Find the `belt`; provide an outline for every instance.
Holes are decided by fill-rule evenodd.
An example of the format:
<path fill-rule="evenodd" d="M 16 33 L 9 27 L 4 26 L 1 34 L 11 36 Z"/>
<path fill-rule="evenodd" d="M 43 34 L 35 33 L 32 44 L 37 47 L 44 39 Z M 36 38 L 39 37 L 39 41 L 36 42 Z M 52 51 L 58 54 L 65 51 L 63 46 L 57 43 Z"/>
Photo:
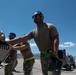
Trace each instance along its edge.
<path fill-rule="evenodd" d="M 50 49 L 51 50 L 45 50 L 41 51 L 41 55 L 42 54 L 52 53 L 54 51 Z"/>
<path fill-rule="evenodd" d="M 25 59 L 25 61 L 31 60 L 35 58 L 33 55 L 32 57 Z"/>

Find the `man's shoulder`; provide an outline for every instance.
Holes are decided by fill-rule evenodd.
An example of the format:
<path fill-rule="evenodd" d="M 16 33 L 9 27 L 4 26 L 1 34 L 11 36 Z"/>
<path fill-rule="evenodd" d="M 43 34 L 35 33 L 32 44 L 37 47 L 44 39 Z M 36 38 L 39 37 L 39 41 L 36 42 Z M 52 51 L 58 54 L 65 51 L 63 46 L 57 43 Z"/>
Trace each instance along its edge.
<path fill-rule="evenodd" d="M 29 31 L 27 34 L 28 37 L 33 37 L 36 31 L 36 29 L 32 29 L 34 30 Z"/>
<path fill-rule="evenodd" d="M 46 25 L 50 28 L 55 27 L 54 24 L 50 23 L 46 23 Z"/>
<path fill-rule="evenodd" d="M 36 29 L 33 29 L 29 31 L 27 35 L 35 32 Z"/>

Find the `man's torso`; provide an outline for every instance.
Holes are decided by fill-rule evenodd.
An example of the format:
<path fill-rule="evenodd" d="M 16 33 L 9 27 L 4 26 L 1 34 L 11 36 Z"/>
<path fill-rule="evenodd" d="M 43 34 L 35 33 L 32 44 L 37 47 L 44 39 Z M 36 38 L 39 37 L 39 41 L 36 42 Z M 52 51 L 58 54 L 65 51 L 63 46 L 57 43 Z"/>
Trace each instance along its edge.
<path fill-rule="evenodd" d="M 56 29 L 53 25 L 47 25 L 45 22 L 45 24 L 40 27 L 41 28 L 36 28 L 36 29 L 32 31 L 33 32 L 28 34 L 28 35 L 31 39 L 31 37 L 34 38 L 35 41 L 40 51 L 45 50 L 52 49 L 53 47 L 52 48 L 53 42 L 51 38 L 52 36 L 57 35 L 58 35 L 58 33 Z"/>

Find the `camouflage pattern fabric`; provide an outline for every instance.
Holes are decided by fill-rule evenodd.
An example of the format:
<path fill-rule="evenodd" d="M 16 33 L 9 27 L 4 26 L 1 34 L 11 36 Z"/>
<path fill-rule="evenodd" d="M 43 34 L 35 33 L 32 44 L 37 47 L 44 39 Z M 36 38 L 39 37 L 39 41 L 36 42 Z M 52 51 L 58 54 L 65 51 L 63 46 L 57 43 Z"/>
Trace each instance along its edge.
<path fill-rule="evenodd" d="M 33 67 L 35 61 L 34 60 L 34 59 L 26 61 L 24 59 L 23 67 L 24 75 L 31 75 L 31 74 Z"/>
<path fill-rule="evenodd" d="M 14 69 L 13 65 L 17 59 L 17 53 L 16 52 L 11 56 L 9 56 L 10 59 L 8 61 L 8 58 L 5 60 L 10 62 L 7 63 L 9 64 L 5 66 L 5 70 L 3 71 L 5 71 L 5 75 L 13 75 L 12 71 L 13 73 L 13 67 Z M 11 54 L 10 53 L 10 55 L 11 55 Z"/>
<path fill-rule="evenodd" d="M 56 71 L 56 66 L 57 66 L 56 62 L 54 62 L 50 64 L 51 59 L 50 58 L 52 54 L 51 53 L 48 53 L 48 54 L 41 54 L 40 57 L 41 59 L 42 72 L 43 72 L 43 75 L 60 75 L 60 72 L 62 70 Z M 52 71 L 48 70 L 48 67 L 50 66 L 50 69 L 54 69 Z M 49 64 L 50 64 L 50 65 Z"/>

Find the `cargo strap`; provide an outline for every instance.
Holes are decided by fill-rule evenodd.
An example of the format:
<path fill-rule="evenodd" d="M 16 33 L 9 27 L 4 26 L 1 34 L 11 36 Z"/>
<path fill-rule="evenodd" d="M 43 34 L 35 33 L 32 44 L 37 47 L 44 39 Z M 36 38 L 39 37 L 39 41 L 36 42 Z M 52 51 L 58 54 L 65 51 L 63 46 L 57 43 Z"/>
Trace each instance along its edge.
<path fill-rule="evenodd" d="M 54 51 L 52 50 L 44 50 L 40 52 L 42 53 L 40 54 L 44 54 L 51 53 Z"/>
<path fill-rule="evenodd" d="M 33 55 L 32 57 L 25 59 L 25 61 L 31 60 L 35 58 Z"/>

